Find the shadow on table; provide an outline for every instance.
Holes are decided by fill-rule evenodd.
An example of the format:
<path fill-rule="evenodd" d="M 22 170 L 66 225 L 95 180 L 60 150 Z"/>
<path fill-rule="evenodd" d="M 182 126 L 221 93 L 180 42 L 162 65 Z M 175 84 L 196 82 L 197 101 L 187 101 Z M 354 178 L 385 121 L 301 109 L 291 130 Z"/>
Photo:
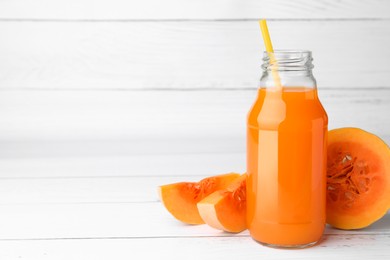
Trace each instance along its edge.
<path fill-rule="evenodd" d="M 351 230 L 343 230 L 331 227 L 332 226 L 327 225 L 325 233 L 330 234 L 338 234 L 355 233 L 353 234 L 363 233 L 367 234 L 374 233 L 378 233 L 376 234 L 383 233 L 390 233 L 390 212 L 388 212 L 388 213 L 374 223 L 367 227 L 361 229 Z"/>
<path fill-rule="evenodd" d="M 379 232 L 377 231 L 384 232 L 390 232 L 390 212 L 387 213 L 387 214 L 382 217 L 382 218 L 371 225 L 368 227 L 364 229 L 369 232 L 370 231 L 374 231 Z"/>

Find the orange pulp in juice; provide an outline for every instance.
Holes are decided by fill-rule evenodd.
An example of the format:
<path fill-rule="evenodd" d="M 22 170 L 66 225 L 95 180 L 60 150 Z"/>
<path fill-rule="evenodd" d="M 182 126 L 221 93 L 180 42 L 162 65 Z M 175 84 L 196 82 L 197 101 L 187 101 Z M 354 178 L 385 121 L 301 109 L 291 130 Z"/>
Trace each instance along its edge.
<path fill-rule="evenodd" d="M 256 240 L 265 244 L 280 246 L 294 246 L 307 245 L 317 242 L 321 237 L 325 226 L 326 188 L 326 158 L 327 116 L 317 96 L 316 88 L 290 87 L 285 87 L 280 90 L 273 88 L 267 89 L 263 88 L 259 89 L 258 97 L 248 116 L 247 141 L 247 223 L 252 237 Z"/>

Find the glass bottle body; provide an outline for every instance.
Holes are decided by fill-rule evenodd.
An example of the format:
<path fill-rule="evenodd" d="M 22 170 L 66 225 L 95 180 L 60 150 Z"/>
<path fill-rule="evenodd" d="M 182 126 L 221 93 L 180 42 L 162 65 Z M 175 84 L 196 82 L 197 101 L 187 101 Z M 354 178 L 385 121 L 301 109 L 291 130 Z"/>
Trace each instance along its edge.
<path fill-rule="evenodd" d="M 328 119 L 325 111 L 318 98 L 315 79 L 312 74 L 311 53 L 307 51 L 275 51 L 274 57 L 270 57 L 265 53 L 263 72 L 257 98 L 248 115 L 247 130 L 247 219 L 248 227 L 253 238 L 264 244 L 277 247 L 304 247 L 316 243 L 321 237 L 325 226 L 326 190 L 326 144 Z"/>

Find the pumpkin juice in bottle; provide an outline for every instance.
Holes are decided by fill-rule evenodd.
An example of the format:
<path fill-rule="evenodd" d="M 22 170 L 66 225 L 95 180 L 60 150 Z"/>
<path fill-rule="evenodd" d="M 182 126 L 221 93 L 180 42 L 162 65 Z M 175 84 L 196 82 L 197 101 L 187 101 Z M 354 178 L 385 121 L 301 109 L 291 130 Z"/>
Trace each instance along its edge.
<path fill-rule="evenodd" d="M 312 245 L 319 241 L 325 228 L 326 188 L 326 143 L 328 118 L 317 96 L 316 82 L 312 74 L 312 57 L 310 51 L 276 51 L 271 53 L 265 51 L 262 65 L 263 71 L 257 98 L 248 115 L 247 132 L 247 223 L 251 236 L 257 241 L 268 246 L 281 247 L 304 247 Z"/>

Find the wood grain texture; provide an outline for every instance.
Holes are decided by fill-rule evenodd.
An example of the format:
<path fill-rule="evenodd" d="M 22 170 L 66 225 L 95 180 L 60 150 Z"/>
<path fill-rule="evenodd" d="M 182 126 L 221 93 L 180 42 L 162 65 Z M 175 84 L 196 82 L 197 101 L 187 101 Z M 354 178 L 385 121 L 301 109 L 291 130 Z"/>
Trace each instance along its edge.
<path fill-rule="evenodd" d="M 349 0 L 322 0 L 318 1 L 302 0 L 291 1 L 287 0 L 248 0 L 244 1 L 236 0 L 200 0 L 196 1 L 186 0 L 167 0 L 163 1 L 155 0 L 132 1 L 120 0 L 105 1 L 101 0 L 77 0 L 61 1 L 39 0 L 35 1 L 17 0 L 0 1 L 0 19 L 7 19 L 76 19 L 99 20 L 154 19 L 257 19 L 261 17 L 279 19 L 310 19 L 317 18 L 354 19 L 358 18 L 373 19 L 390 18 L 388 1 L 377 0 L 361 0 L 357 1 Z"/>
<path fill-rule="evenodd" d="M 49 204 L 1 205 L 0 228 L 1 226 L 0 240 L 55 239 L 92 238 L 144 238 L 209 237 L 229 237 L 234 235 L 216 230 L 206 225 L 187 225 L 176 220 L 163 206 L 160 202 L 138 203 L 91 203 Z M 390 232 L 390 215 L 386 214 L 382 219 L 368 228 L 356 231 L 347 231 L 337 230 L 327 227 L 324 234 L 341 235 L 367 235 L 372 234 L 385 235 L 389 244 Z M 248 236 L 248 231 L 237 234 L 239 236 Z"/>
<path fill-rule="evenodd" d="M 180 259 L 213 259 L 218 258 L 229 259 L 266 259 L 272 260 L 289 259 L 328 260 L 332 258 L 340 258 L 348 260 L 362 260 L 371 258 L 387 259 L 389 255 L 387 249 L 390 245 L 389 235 L 364 235 L 350 236 L 341 235 L 336 237 L 332 236 L 325 236 L 325 242 L 315 247 L 303 250 L 278 250 L 264 247 L 255 242 L 251 238 L 238 236 L 228 237 L 169 238 L 153 239 L 138 238 L 132 239 L 85 239 L 23 241 L 0 241 L 0 258 L 9 260 L 21 259 L 68 259 L 81 260 L 90 259 L 99 260 L 114 259 L 118 260 L 159 258 Z"/>
<path fill-rule="evenodd" d="M 166 22 L 152 21 L 150 22 L 74 22 L 0 22 L 1 41 L 0 46 L 0 89 L 194 89 L 231 89 L 256 88 L 261 74 L 260 66 L 263 46 L 257 21 L 209 22 Z M 388 64 L 390 57 L 390 20 L 366 21 L 356 20 L 352 21 L 275 21 L 269 23 L 275 49 L 308 49 L 313 51 L 315 68 L 314 73 L 320 86 L 324 88 L 358 88 L 389 87 L 388 78 L 390 71 Z"/>
<path fill-rule="evenodd" d="M 247 231 L 237 234 L 222 233 L 205 225 L 190 226 L 177 222 L 158 201 L 156 189 L 158 185 L 180 181 L 196 181 L 206 176 L 233 171 L 245 172 L 245 117 L 255 97 L 260 71 L 262 43 L 256 19 L 268 18 L 275 48 L 311 49 L 314 55 L 315 75 L 319 83 L 319 95 L 329 115 L 329 127 L 355 126 L 373 132 L 390 144 L 390 86 L 388 82 L 390 53 L 390 1 L 372 0 L 296 0 L 197 0 L 150 0 L 138 1 L 116 0 L 77 0 L 61 1 L 39 0 L 2 0 L 0 7 L 0 259 L 81 259 L 231 259 L 388 259 L 390 243 L 390 213 L 368 228 L 354 231 L 342 231 L 327 227 L 320 245 L 304 250 L 276 250 L 264 247 L 254 242 Z"/>
<path fill-rule="evenodd" d="M 0 141 L 3 142 L 0 148 L 0 154 L 5 157 L 12 157 L 13 149 L 21 151 L 21 156 L 34 156 L 34 147 L 29 147 L 29 142 L 44 141 L 52 156 L 61 155 L 61 151 L 55 151 L 55 146 L 50 147 L 51 140 L 60 148 L 68 149 L 65 142 L 61 147 L 61 142 L 76 141 L 85 141 L 86 147 L 80 152 L 80 156 L 91 145 L 90 150 L 96 149 L 90 141 L 114 142 L 110 149 L 115 149 L 115 142 L 123 142 L 123 147 L 118 146 L 117 151 L 123 154 L 170 154 L 212 152 L 245 152 L 246 116 L 257 95 L 256 90 L 230 91 L 84 91 L 59 91 L 41 90 L 39 91 L 2 91 L 0 97 Z M 319 89 L 319 96 L 330 118 L 329 129 L 346 126 L 359 127 L 375 133 L 389 143 L 390 125 L 386 111 L 390 111 L 390 89 Z M 43 153 L 36 150 L 38 158 Z M 187 146 L 193 140 L 194 146 Z M 69 149 L 76 148 L 69 143 Z M 79 154 L 75 149 L 73 156 Z M 91 154 L 97 156 L 98 151 Z"/>
<path fill-rule="evenodd" d="M 64 156 L 59 156 L 54 146 L 49 151 L 45 150 L 41 157 L 28 156 L 23 158 L 23 150 L 19 150 L 16 158 L 1 159 L 0 168 L 1 169 L 0 176 L 3 178 L 20 178 L 61 177 L 89 177 L 93 178 L 97 176 L 103 177 L 130 176 L 205 176 L 234 171 L 239 172 L 245 172 L 245 153 L 195 153 L 188 153 L 165 155 L 155 155 L 151 154 L 135 155 L 125 155 L 121 154 L 116 151 L 107 156 L 95 155 L 88 149 L 87 155 L 79 155 L 78 150 L 82 150 L 84 144 L 79 142 L 68 151 L 68 155 Z M 42 149 L 42 143 L 39 142 L 34 145 L 34 151 Z M 107 146 L 100 144 L 97 148 L 103 151 Z M 197 142 L 192 142 L 187 145 L 193 146 Z M 50 151 L 54 152 L 54 157 L 51 157 Z M 143 146 L 141 141 L 139 147 Z M 57 149 L 64 149 L 61 146 Z"/>
<path fill-rule="evenodd" d="M 200 153 L 190 153 L 186 152 L 167 155 L 159 154 L 155 155 L 151 154 L 131 155 L 122 154 L 116 150 L 103 151 L 108 147 L 104 144 L 99 144 L 91 149 L 87 149 L 86 154 L 80 154 L 79 151 L 85 149 L 83 142 L 79 142 L 68 150 L 66 155 L 58 155 L 57 150 L 65 150 L 64 147 L 53 145 L 49 151 L 42 147 L 42 142 L 34 143 L 33 151 L 44 150 L 40 156 L 31 156 L 31 150 L 26 153 L 21 149 L 14 152 L 13 156 L 0 159 L 0 174 L 1 178 L 49 178 L 53 177 L 76 178 L 89 177 L 93 178 L 98 177 L 115 177 L 138 176 L 148 177 L 159 176 L 199 176 L 204 177 L 216 174 L 231 172 L 232 171 L 241 172 L 245 172 L 245 153 L 208 153 L 204 152 Z M 184 143 L 191 147 L 195 146 L 197 142 Z M 102 151 L 105 155 L 93 153 L 94 150 Z M 138 147 L 144 145 L 143 139 Z M 204 144 L 204 142 L 199 142 L 198 146 Z M 170 143 L 166 142 L 166 147 L 169 147 Z M 6 153 L 6 149 L 2 148 L 4 153 Z M 209 140 L 211 145 L 215 144 Z M 10 191 L 12 195 L 12 186 Z"/>
<path fill-rule="evenodd" d="M 140 173 L 138 176 L 108 177 L 98 177 L 94 176 L 88 177 L 71 177 L 63 178 L 54 176 L 47 178 L 14 178 L 2 178 L 0 184 L 0 191 L 8 196 L 0 196 L 0 205 L 25 204 L 66 204 L 73 203 L 77 204 L 110 203 L 123 203 L 158 202 L 157 189 L 158 186 L 171 183 L 185 181 L 197 181 L 202 180 L 203 176 L 184 175 L 180 176 L 142 176 Z"/>
<path fill-rule="evenodd" d="M 387 249 L 390 244 L 390 214 L 386 215 L 379 221 L 367 228 L 354 231 L 343 231 L 327 227 L 320 245 L 305 250 L 289 251 L 272 249 L 259 245 L 252 240 L 247 231 L 237 234 L 224 233 L 205 225 L 186 225 L 177 221 L 168 213 L 160 202 L 150 201 L 145 192 L 154 193 L 154 185 L 168 181 L 178 181 L 179 177 L 163 177 L 157 178 L 137 177 L 135 178 L 70 178 L 12 179 L 3 179 L 0 188 L 0 209 L 1 213 L 0 218 L 0 258 L 5 259 L 16 259 L 20 258 L 35 259 L 105 259 L 109 256 L 118 259 L 139 258 L 155 256 L 166 256 L 174 249 L 173 259 L 183 259 L 190 249 L 195 252 L 191 257 L 200 258 L 207 256 L 222 257 L 236 260 L 239 254 L 247 259 L 262 257 L 269 259 L 327 259 L 332 256 L 342 256 L 363 259 L 374 255 L 385 259 L 389 253 Z M 24 190 L 25 194 L 15 199 L 10 190 L 11 185 L 16 190 Z M 139 196 L 139 201 L 114 201 L 120 198 L 133 198 Z M 89 197 L 97 200 L 84 200 Z M 123 188 L 129 184 L 128 191 Z M 116 198 L 111 201 L 104 198 Z M 188 180 L 195 178 L 188 176 Z"/>

